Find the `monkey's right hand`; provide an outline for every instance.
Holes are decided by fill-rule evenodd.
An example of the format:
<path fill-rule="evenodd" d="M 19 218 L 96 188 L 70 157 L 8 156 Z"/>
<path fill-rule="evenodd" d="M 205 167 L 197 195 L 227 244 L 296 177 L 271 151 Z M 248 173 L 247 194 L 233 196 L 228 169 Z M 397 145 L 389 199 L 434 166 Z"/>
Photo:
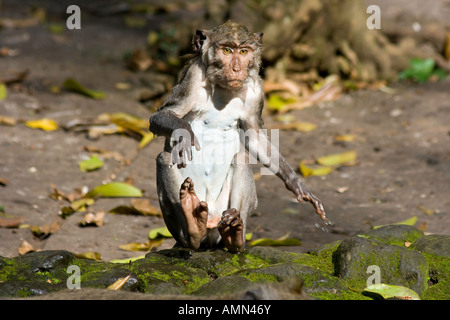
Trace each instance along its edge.
<path fill-rule="evenodd" d="M 192 156 L 192 147 L 195 147 L 198 152 L 200 149 L 199 143 L 192 130 L 193 129 L 178 129 L 173 131 L 171 139 L 175 144 L 172 150 L 172 164 L 176 164 L 178 168 L 185 168 L 187 164 L 187 160 L 192 161 L 193 157 Z"/>

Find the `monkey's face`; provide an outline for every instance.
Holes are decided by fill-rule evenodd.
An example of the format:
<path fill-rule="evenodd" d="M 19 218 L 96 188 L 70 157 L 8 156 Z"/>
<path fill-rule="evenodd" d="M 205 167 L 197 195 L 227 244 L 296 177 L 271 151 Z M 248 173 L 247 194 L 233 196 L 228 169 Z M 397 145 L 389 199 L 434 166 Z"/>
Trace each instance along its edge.
<path fill-rule="evenodd" d="M 217 45 L 214 49 L 214 59 L 212 59 L 208 73 L 209 79 L 222 87 L 233 91 L 241 89 L 244 85 L 249 75 L 249 71 L 254 65 L 255 52 L 253 46 L 242 44 L 237 44 L 234 42 L 225 42 Z"/>

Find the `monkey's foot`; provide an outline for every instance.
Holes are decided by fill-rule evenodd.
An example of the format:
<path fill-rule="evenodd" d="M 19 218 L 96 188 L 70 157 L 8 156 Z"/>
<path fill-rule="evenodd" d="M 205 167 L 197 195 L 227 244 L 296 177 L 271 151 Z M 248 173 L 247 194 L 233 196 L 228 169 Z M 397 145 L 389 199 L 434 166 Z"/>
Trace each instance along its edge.
<path fill-rule="evenodd" d="M 244 231 L 243 222 L 240 216 L 240 212 L 233 208 L 231 208 L 223 212 L 221 221 L 218 225 L 218 230 L 222 238 L 222 240 L 226 248 L 231 252 L 238 252 L 242 250 L 244 246 Z"/>
<path fill-rule="evenodd" d="M 196 194 L 194 190 L 194 183 L 188 176 L 185 180 L 181 186 L 180 191 L 180 202 L 186 218 L 188 233 L 190 238 L 190 242 L 191 248 L 195 250 L 199 248 L 202 240 L 206 235 L 207 229 L 208 211 L 208 207 L 206 202 L 200 201 Z"/>

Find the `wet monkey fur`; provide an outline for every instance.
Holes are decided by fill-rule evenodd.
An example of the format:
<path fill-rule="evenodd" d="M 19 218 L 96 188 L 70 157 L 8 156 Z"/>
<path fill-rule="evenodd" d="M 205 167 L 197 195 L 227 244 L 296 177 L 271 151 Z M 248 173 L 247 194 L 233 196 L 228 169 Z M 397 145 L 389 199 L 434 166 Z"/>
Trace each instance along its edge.
<path fill-rule="evenodd" d="M 180 246 L 194 249 L 218 247 L 224 247 L 233 252 L 240 252 L 245 246 L 246 219 L 257 206 L 256 189 L 249 161 L 250 154 L 283 181 L 287 189 L 294 193 L 299 202 L 305 200 L 312 204 L 322 220 L 327 221 L 322 202 L 311 193 L 277 149 L 270 142 L 262 126 L 261 114 L 264 103 L 263 83 L 259 75 L 262 45 L 262 33 L 252 33 L 243 25 L 229 21 L 224 24 L 209 30 L 197 30 L 192 41 L 195 54 L 185 67 L 176 86 L 161 107 L 150 117 L 150 132 L 166 137 L 164 149 L 157 157 L 157 189 L 160 205 L 166 225 Z"/>

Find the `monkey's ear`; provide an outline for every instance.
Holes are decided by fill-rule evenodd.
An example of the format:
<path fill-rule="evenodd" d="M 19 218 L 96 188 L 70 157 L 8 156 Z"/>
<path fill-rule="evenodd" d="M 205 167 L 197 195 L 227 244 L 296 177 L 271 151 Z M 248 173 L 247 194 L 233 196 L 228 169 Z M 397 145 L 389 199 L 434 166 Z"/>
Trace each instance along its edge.
<path fill-rule="evenodd" d="M 200 53 L 204 42 L 204 39 L 205 41 L 207 37 L 206 34 L 206 30 L 196 30 L 195 34 L 193 37 L 192 42 L 193 50 L 196 52 Z"/>
<path fill-rule="evenodd" d="M 256 40 L 260 45 L 262 45 L 263 39 L 263 33 L 261 32 L 259 33 L 254 33 Z"/>

